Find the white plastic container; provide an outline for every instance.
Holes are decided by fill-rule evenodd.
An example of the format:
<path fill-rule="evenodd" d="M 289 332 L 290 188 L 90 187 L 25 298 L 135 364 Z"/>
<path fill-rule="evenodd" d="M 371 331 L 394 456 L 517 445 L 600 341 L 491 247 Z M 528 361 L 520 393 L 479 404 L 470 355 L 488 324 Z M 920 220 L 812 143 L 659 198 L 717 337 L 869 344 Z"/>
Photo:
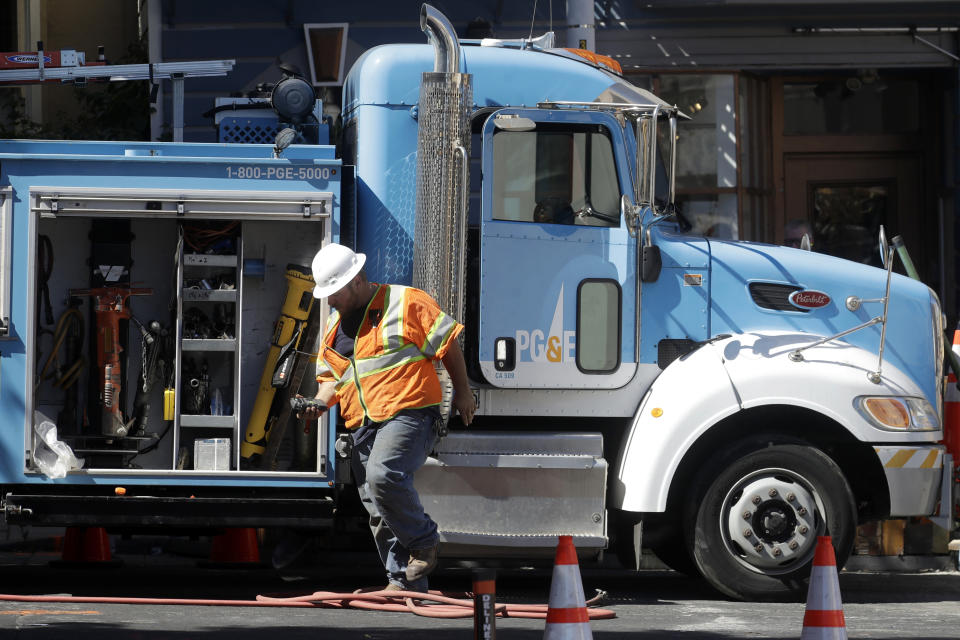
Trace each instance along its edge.
<path fill-rule="evenodd" d="M 230 470 L 231 438 L 211 438 L 201 439 L 199 438 L 194 440 L 194 470 Z"/>

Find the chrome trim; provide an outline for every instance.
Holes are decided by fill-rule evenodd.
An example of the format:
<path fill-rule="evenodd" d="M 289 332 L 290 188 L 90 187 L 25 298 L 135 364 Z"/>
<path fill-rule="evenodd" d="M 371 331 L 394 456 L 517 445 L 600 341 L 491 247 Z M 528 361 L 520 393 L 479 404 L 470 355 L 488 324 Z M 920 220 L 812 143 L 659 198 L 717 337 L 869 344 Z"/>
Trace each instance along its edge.
<path fill-rule="evenodd" d="M 10 338 L 11 320 L 11 300 L 12 278 L 11 261 L 13 230 L 12 224 L 13 191 L 11 186 L 0 188 L 0 339 Z"/>
<path fill-rule="evenodd" d="M 445 15 L 430 5 L 423 3 L 420 14 L 420 27 L 427 37 L 429 43 L 433 45 L 435 57 L 434 64 L 434 72 L 443 73 L 459 73 L 460 47 L 455 30 Z"/>
<path fill-rule="evenodd" d="M 677 156 L 677 121 L 676 114 L 671 114 L 669 119 L 671 151 L 670 152 L 670 172 L 668 177 L 669 181 L 668 194 L 668 206 L 672 205 L 675 200 L 676 166 Z"/>

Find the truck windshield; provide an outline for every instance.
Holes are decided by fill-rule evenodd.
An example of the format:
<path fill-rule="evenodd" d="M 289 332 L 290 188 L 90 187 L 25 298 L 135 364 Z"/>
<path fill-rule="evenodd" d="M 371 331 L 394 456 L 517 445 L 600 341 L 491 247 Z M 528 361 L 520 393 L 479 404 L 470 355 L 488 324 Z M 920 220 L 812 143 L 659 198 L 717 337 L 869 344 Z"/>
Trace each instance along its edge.
<path fill-rule="evenodd" d="M 492 213 L 494 219 L 511 221 L 608 227 L 619 226 L 619 202 L 620 194 L 611 139 L 608 131 L 603 126 L 539 123 L 535 132 L 498 131 L 493 138 L 494 175 Z"/>

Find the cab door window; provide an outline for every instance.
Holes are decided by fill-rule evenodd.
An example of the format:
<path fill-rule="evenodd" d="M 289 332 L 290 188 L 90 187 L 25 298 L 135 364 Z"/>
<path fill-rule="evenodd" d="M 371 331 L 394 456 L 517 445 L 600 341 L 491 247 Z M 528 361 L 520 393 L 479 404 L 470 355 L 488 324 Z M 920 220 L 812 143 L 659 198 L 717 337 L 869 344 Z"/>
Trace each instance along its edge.
<path fill-rule="evenodd" d="M 611 227 L 619 226 L 619 206 L 620 194 L 611 139 L 608 131 L 603 126 L 538 123 L 535 131 L 498 131 L 493 138 L 494 170 L 492 218 L 498 220 L 554 224 Z"/>

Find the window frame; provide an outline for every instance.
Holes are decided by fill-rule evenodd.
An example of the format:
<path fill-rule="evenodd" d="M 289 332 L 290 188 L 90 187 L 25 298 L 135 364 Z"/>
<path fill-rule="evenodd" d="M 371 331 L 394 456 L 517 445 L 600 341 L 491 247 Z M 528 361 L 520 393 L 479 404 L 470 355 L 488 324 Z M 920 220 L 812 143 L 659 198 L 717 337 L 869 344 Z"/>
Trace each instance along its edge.
<path fill-rule="evenodd" d="M 13 285 L 12 263 L 13 233 L 13 190 L 11 186 L 0 188 L 0 340 L 12 338 L 12 324 L 11 293 Z"/>

